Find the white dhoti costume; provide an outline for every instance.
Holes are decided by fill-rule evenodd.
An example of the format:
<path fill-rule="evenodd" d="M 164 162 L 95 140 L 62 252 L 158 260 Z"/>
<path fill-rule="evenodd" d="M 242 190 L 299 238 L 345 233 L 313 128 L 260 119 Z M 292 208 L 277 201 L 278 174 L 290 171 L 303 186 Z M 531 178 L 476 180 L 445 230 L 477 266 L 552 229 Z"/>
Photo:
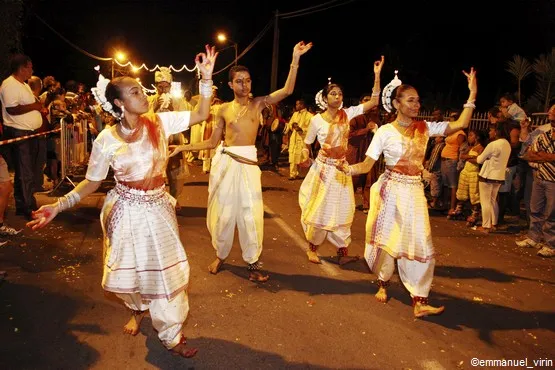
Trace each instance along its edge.
<path fill-rule="evenodd" d="M 255 146 L 239 146 L 225 147 L 221 145 L 216 149 L 216 153 L 212 160 L 212 167 L 209 180 L 209 194 L 207 214 L 207 226 L 212 238 L 212 244 L 219 259 L 224 260 L 228 257 L 233 244 L 235 229 L 237 227 L 243 258 L 246 263 L 251 264 L 257 262 L 262 251 L 264 214 L 261 184 L 261 171 L 257 165 L 242 163 L 230 156 L 235 155 L 256 163 L 257 153 Z"/>
<path fill-rule="evenodd" d="M 422 166 L 426 145 L 430 136 L 443 135 L 448 122 L 415 122 L 407 129 L 410 136 L 404 136 L 391 124 L 386 124 L 378 129 L 368 149 L 366 155 L 375 160 L 383 153 L 386 164 L 391 169 L 387 169 L 372 186 L 370 192 L 370 206 L 366 226 L 366 235 L 365 258 L 370 268 L 382 282 L 388 282 L 394 271 L 394 263 L 396 258 L 401 280 L 413 297 L 427 297 L 431 287 L 435 263 L 427 203 L 421 176 Z"/>
<path fill-rule="evenodd" d="M 319 155 L 312 165 L 299 190 L 299 203 L 301 210 L 301 224 L 308 242 L 317 246 L 322 244 L 326 238 L 331 243 L 338 248 L 348 247 L 351 241 L 351 230 L 355 209 L 355 202 L 351 176 L 348 176 L 336 168 L 336 160 Z"/>
<path fill-rule="evenodd" d="M 168 152 L 167 140 L 170 135 L 187 129 L 191 112 L 167 112 L 153 116 L 157 121 L 153 122 L 141 116 L 141 122 L 144 126 L 140 135 L 135 141 L 125 142 L 117 135 L 115 127 L 102 131 L 94 142 L 86 178 L 91 181 L 100 181 L 107 177 L 109 166 L 113 168 L 117 184 L 107 195 L 101 214 L 101 222 L 104 234 L 104 268 L 102 287 L 107 291 L 115 293 L 130 309 L 143 311 L 149 308 L 154 328 L 158 331 L 159 338 L 167 348 L 172 348 L 180 342 L 182 336 L 181 331 L 189 310 L 187 291 L 189 279 L 189 266 L 187 256 L 180 240 L 175 211 L 175 199 L 165 191 L 163 180 Z M 123 182 L 146 186 L 156 179 L 161 180 L 160 186 L 152 190 L 140 190 L 127 187 Z M 156 132 L 158 141 L 155 149 L 151 135 Z"/>
<path fill-rule="evenodd" d="M 348 144 L 349 120 L 358 115 L 363 113 L 363 104 L 357 106 L 341 109 L 338 113 L 339 122 L 329 123 L 319 114 L 312 117 L 304 143 L 310 146 L 317 138 L 322 148 L 304 180 L 299 191 L 299 203 L 301 210 L 301 222 L 307 241 L 311 244 L 311 248 L 320 245 L 327 238 L 332 244 L 338 248 L 338 253 L 344 254 L 351 241 L 351 230 L 355 209 L 355 200 L 352 182 L 352 178 L 339 170 L 337 166 L 344 162 Z"/>
<path fill-rule="evenodd" d="M 105 236 L 105 253 L 102 286 L 105 290 L 118 294 L 130 309 L 143 311 L 149 308 L 153 324 L 165 346 L 171 348 L 179 343 L 179 333 L 188 313 L 188 302 L 186 293 L 189 277 L 189 268 L 187 256 L 180 240 L 175 213 L 175 199 L 168 194 L 163 187 L 149 191 L 134 190 L 118 184 L 107 195 L 101 215 L 102 226 Z"/>
<path fill-rule="evenodd" d="M 371 270 L 384 282 L 388 282 L 394 271 L 394 259 L 398 259 L 399 274 L 404 285 L 412 296 L 427 297 L 432 283 L 435 262 L 427 204 L 422 183 L 421 176 L 409 176 L 387 170 L 372 186 L 370 192 L 370 206 L 366 226 L 366 237 L 365 258 Z"/>

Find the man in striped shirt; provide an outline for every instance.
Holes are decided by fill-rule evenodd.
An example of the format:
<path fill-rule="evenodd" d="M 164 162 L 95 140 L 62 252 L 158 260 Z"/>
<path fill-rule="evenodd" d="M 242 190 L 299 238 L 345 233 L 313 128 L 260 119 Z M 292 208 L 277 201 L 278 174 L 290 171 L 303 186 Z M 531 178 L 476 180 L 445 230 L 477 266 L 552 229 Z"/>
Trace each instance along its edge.
<path fill-rule="evenodd" d="M 551 128 L 539 134 L 529 149 L 521 158 L 537 164 L 534 174 L 530 207 L 531 212 L 530 217 L 530 226 L 528 235 L 516 241 L 517 245 L 523 247 L 539 247 L 538 255 L 545 257 L 551 257 L 555 256 L 555 104 L 553 104 L 548 112 L 548 116 Z"/>

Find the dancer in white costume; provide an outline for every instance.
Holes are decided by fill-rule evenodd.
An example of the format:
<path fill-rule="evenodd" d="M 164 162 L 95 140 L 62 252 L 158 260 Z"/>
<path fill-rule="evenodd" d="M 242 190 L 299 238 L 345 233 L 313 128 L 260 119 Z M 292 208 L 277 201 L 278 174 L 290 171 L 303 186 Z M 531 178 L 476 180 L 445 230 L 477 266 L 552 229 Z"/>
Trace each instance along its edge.
<path fill-rule="evenodd" d="M 311 43 L 301 42 L 294 46 L 292 62 L 287 80 L 284 87 L 264 97 L 250 98 L 251 86 L 251 75 L 245 66 L 236 66 L 230 69 L 228 86 L 234 91 L 234 98 L 232 102 L 221 104 L 211 138 L 200 143 L 176 147 L 171 156 L 183 151 L 192 151 L 203 150 L 217 147 L 212 163 L 209 181 L 209 195 L 207 211 L 207 226 L 212 238 L 212 245 L 216 251 L 217 259 L 208 267 L 211 273 L 216 274 L 229 254 L 233 243 L 235 228 L 237 226 L 243 259 L 248 265 L 249 279 L 253 281 L 266 281 L 269 277 L 260 271 L 259 257 L 262 251 L 264 213 L 261 186 L 261 172 L 257 164 L 257 152 L 254 144 L 259 126 L 259 116 L 265 107 L 277 103 L 293 93 L 300 57 L 313 47 Z"/>
<path fill-rule="evenodd" d="M 321 96 L 323 101 L 319 103 L 327 108 L 324 112 L 316 115 L 311 119 L 307 134 L 304 141 L 305 145 L 303 152 L 303 166 L 310 162 L 309 156 L 312 143 L 318 138 L 321 148 L 299 190 L 299 203 L 301 210 L 301 222 L 309 247 L 306 253 L 310 262 L 321 263 L 320 259 L 317 254 L 317 248 L 323 243 L 326 238 L 337 248 L 337 262 L 342 265 L 346 263 L 358 260 L 359 256 L 348 256 L 348 250 L 351 240 L 351 230 L 355 209 L 354 191 L 351 177 L 338 170 L 337 166 L 346 161 L 350 126 L 349 122 L 354 117 L 360 115 L 379 104 L 380 86 L 380 74 L 385 59 L 382 55 L 381 60 L 374 62 L 374 83 L 371 101 L 343 109 L 343 92 L 338 84 L 328 84 L 322 91 Z"/>
<path fill-rule="evenodd" d="M 104 270 L 102 285 L 105 290 L 114 293 L 133 311 L 131 319 L 124 327 L 124 332 L 133 335 L 138 334 L 140 322 L 146 310 L 150 311 L 152 323 L 164 345 L 177 356 L 190 357 L 196 355 L 197 349 L 187 347 L 182 331 L 189 309 L 187 291 L 189 276 L 189 266 L 186 254 L 180 240 L 175 211 L 175 199 L 164 191 L 164 174 L 168 156 L 168 136 L 187 130 L 193 124 L 199 123 L 208 117 L 212 90 L 212 73 L 217 55 L 213 48 L 206 46 L 206 53 L 197 54 L 196 63 L 204 78 L 199 82 L 200 102 L 194 111 L 172 112 L 145 115 L 149 109 L 148 101 L 137 81 L 129 77 L 119 77 L 111 81 L 101 77 L 93 93 L 103 109 L 118 119 L 118 124 L 102 131 L 94 142 L 86 177 L 77 187 L 53 204 L 43 206 L 33 214 L 34 220 L 26 224 L 34 230 L 45 226 L 60 212 L 72 207 L 85 197 L 96 191 L 108 173 L 109 167 L 113 168 L 116 185 L 107 195 L 101 214 L 101 220 L 104 233 Z"/>
<path fill-rule="evenodd" d="M 367 151 L 365 161 L 351 166 L 343 164 L 340 169 L 351 175 L 368 173 L 382 153 L 386 163 L 386 171 L 371 188 L 369 212 L 366 227 L 366 239 L 365 258 L 370 268 L 378 277 L 379 290 L 376 295 L 378 301 L 385 303 L 387 299 L 386 287 L 393 273 L 396 259 L 401 280 L 413 298 L 414 316 L 419 317 L 443 313 L 444 307 L 433 307 L 428 304 L 428 295 L 431 287 L 435 262 L 427 205 L 422 182 L 423 160 L 427 143 L 430 136 L 445 136 L 469 126 L 478 87 L 473 67 L 469 73 L 463 71 L 468 80 L 470 95 L 458 120 L 453 122 L 438 122 L 416 121 L 421 106 L 417 90 L 408 85 L 400 85 L 392 92 L 384 89 L 384 107 L 390 112 L 392 104 L 397 111 L 396 121 L 379 127 Z"/>

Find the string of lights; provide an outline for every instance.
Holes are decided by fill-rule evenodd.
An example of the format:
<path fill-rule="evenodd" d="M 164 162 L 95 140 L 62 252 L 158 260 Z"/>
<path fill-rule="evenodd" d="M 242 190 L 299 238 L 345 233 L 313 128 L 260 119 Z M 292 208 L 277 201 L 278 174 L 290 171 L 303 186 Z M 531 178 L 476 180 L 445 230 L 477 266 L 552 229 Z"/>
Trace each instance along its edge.
<path fill-rule="evenodd" d="M 150 72 L 153 72 L 161 68 L 162 66 L 157 65 L 152 68 L 149 68 L 144 62 L 142 65 L 138 66 L 134 65 L 133 63 L 129 61 L 126 63 L 122 63 L 120 62 L 116 59 L 113 60 L 122 68 L 129 67 L 135 72 L 140 71 L 138 70 L 144 69 Z M 192 68 L 187 67 L 185 64 L 179 68 L 177 68 L 172 65 L 171 64 L 168 68 L 175 72 L 183 72 L 181 71 L 186 70 L 189 72 L 193 72 L 197 70 L 198 68 L 196 65 Z"/>
<path fill-rule="evenodd" d="M 64 41 L 81 53 L 91 58 L 101 61 L 110 61 L 114 62 L 123 68 L 130 67 L 135 72 L 145 68 L 148 72 L 153 72 L 162 67 L 157 64 L 154 68 L 149 68 L 144 62 L 141 66 L 136 66 L 129 61 L 126 63 L 121 63 L 117 57 L 101 57 L 93 54 L 76 45 L 51 26 L 43 19 L 38 15 L 34 14 L 36 18 L 54 33 Z M 168 68 L 175 72 L 180 72 L 186 70 L 189 72 L 194 72 L 197 68 L 196 64 L 193 68 L 189 68 L 185 63 L 182 67 L 177 68 L 172 65 L 171 64 Z"/>

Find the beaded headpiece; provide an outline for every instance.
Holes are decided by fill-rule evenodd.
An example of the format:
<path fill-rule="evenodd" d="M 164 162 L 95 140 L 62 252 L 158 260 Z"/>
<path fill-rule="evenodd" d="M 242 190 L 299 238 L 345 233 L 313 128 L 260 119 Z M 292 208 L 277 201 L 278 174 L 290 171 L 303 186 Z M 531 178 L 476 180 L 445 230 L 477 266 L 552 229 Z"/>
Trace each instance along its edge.
<path fill-rule="evenodd" d="M 112 105 L 106 98 L 105 94 L 107 85 L 109 84 L 110 80 L 106 78 L 101 74 L 99 74 L 99 79 L 97 83 L 96 87 L 91 88 L 91 90 L 95 99 L 100 105 L 105 112 L 109 113 L 117 119 L 121 119 L 122 115 L 115 112 Z"/>
<path fill-rule="evenodd" d="M 328 105 L 324 98 L 323 97 L 323 89 L 322 89 L 318 91 L 315 96 L 315 102 L 320 109 L 325 110 L 327 109 Z M 331 84 L 331 77 L 328 77 L 328 85 Z M 340 107 L 341 109 L 343 106 L 343 102 Z"/>
<path fill-rule="evenodd" d="M 387 85 L 385 87 L 382 92 L 382 104 L 384 108 L 387 112 L 391 113 L 392 109 L 393 109 L 392 104 L 392 98 L 391 96 L 394 89 L 402 84 L 402 81 L 398 78 L 397 73 L 398 75 L 398 70 L 395 70 L 395 75 L 392 81 Z"/>

